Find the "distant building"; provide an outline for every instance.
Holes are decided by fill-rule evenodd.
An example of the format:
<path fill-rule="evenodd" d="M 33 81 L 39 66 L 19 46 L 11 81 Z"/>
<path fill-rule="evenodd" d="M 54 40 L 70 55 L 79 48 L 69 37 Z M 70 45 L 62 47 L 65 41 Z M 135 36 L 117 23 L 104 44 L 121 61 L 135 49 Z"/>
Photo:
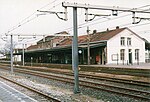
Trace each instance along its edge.
<path fill-rule="evenodd" d="M 13 57 L 13 61 L 16 62 L 21 62 L 21 56 L 23 55 L 14 55 Z M 19 48 L 15 48 L 13 53 L 21 53 L 22 51 L 23 50 Z"/>
<path fill-rule="evenodd" d="M 95 29 L 91 35 L 90 33 L 90 60 L 91 64 L 134 64 L 145 63 L 146 61 L 147 55 L 145 55 L 147 49 L 149 54 L 150 49 L 149 42 L 148 42 L 132 31 L 130 29 L 126 28 L 122 28 L 116 27 L 116 29 L 112 30 L 106 29 L 108 30 L 101 32 L 97 32 Z M 25 52 L 25 61 L 27 62 L 31 62 L 31 58 L 33 62 L 40 63 L 52 63 L 67 64 L 71 64 L 72 62 L 72 37 L 64 36 L 48 36 L 43 39 L 37 42 L 38 43 L 27 48 Z M 87 49 L 88 37 L 87 35 L 83 35 L 78 37 L 79 58 L 79 64 L 87 64 Z M 22 54 L 20 53 L 16 53 L 17 55 Z"/>

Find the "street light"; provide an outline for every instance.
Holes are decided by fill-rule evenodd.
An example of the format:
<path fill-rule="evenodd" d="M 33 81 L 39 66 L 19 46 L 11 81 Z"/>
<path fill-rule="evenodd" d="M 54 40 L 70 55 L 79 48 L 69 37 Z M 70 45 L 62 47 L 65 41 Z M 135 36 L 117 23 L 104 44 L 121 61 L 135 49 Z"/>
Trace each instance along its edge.
<path fill-rule="evenodd" d="M 82 52 L 82 50 L 77 51 L 79 52 L 80 55 Z"/>

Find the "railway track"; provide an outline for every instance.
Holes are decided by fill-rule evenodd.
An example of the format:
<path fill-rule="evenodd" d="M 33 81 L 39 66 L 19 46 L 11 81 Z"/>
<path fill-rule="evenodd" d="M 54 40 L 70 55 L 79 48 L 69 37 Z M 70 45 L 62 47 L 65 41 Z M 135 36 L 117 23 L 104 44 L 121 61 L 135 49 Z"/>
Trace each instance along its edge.
<path fill-rule="evenodd" d="M 146 87 L 150 87 L 150 83 L 148 82 L 144 82 L 132 80 L 122 79 L 117 78 L 103 77 L 105 76 L 101 77 L 95 75 L 87 74 L 89 75 L 85 74 L 82 74 L 78 76 L 85 77 L 91 79 L 101 80 L 113 82 L 118 83 L 127 84 L 139 86 Z"/>
<path fill-rule="evenodd" d="M 92 79 L 100 81 L 107 81 L 112 82 L 125 84 L 126 85 L 130 85 L 128 84 L 133 85 L 140 86 L 150 88 L 150 82 L 138 81 L 137 80 L 125 79 L 112 77 L 108 77 L 102 76 L 91 74 L 80 73 L 79 76 L 79 77 L 84 78 Z M 27 67 L 21 67 L 21 69 L 34 70 L 42 72 L 49 72 L 53 73 L 66 75 L 69 76 L 74 76 L 72 72 L 69 72 L 58 70 L 47 68 L 37 68 L 33 67 L 35 68 Z M 6 68 L 3 66 L 1 66 L 1 68 Z M 18 68 L 20 69 L 19 66 Z"/>
<path fill-rule="evenodd" d="M 84 79 L 82 81 L 81 79 L 79 85 L 85 87 L 91 88 L 99 90 L 101 90 L 117 94 L 130 97 L 143 100 L 148 101 L 150 101 L 150 92 L 139 90 L 129 88 L 125 88 L 118 86 L 109 85 L 97 83 L 85 80 L 87 81 L 84 81 Z M 75 79 L 72 78 L 64 77 L 55 75 L 43 74 L 44 73 L 34 72 L 29 71 L 21 70 L 23 71 L 19 70 L 18 72 L 19 72 L 32 75 L 46 78 L 59 81 L 66 82 L 72 84 L 74 84 L 73 80 Z M 141 94 L 143 95 L 138 95 Z"/>
<path fill-rule="evenodd" d="M 122 79 L 119 78 L 111 77 L 106 76 L 108 77 L 102 76 L 100 76 L 92 74 L 89 74 L 85 73 L 87 74 L 82 73 L 81 72 L 79 76 L 82 77 L 88 78 L 92 79 L 101 80 L 109 81 L 118 83 L 129 84 L 133 85 L 146 87 L 150 87 L 150 82 L 138 81 L 139 80 L 124 79 L 120 78 Z M 54 70 L 57 68 L 53 69 L 55 68 L 45 68 L 47 67 L 43 68 L 39 67 L 38 68 L 36 67 L 32 68 L 34 67 L 27 66 L 25 67 L 19 66 L 18 69 L 20 67 L 24 69 L 35 70 L 43 72 L 51 72 L 60 74 L 63 73 L 63 74 L 73 76 L 73 73 L 59 70 Z M 146 70 L 143 74 L 146 72 L 147 74 L 148 72 L 150 76 L 150 72 Z M 115 75 L 119 75 L 117 74 L 112 74 Z M 135 76 L 133 75 L 135 74 L 131 75 L 131 76 Z M 4 64 L 7 65 L 9 64 Z M 109 67 L 108 69 L 110 70 Z M 117 68 L 112 68 L 115 69 Z M 124 68 L 123 70 L 125 70 Z M 141 70 L 143 70 L 142 68 Z"/>
<path fill-rule="evenodd" d="M 80 72 L 81 71 L 86 71 L 90 72 L 103 73 L 118 75 L 127 75 L 131 76 L 144 77 L 150 77 L 150 69 L 145 69 L 129 68 L 125 68 L 109 67 L 97 67 L 90 65 L 92 66 L 82 65 L 80 66 L 81 68 Z M 54 68 L 63 69 L 72 70 L 72 69 L 71 65 L 66 65 L 56 64 L 40 63 L 33 63 L 33 66 L 37 67 Z M 9 63 L 5 63 L 1 62 L 1 64 L 5 65 L 9 65 Z M 29 66 L 32 64 L 30 63 L 26 63 L 27 66 Z M 21 66 L 21 63 L 17 63 L 20 64 Z"/>
<path fill-rule="evenodd" d="M 50 101 L 53 102 L 61 102 L 61 101 L 45 93 L 41 92 L 41 91 L 29 86 L 27 86 L 14 80 L 10 79 L 0 75 L 0 79 L 1 78 L 12 83 L 20 86 L 33 92 L 40 95 L 40 96 L 44 97 Z"/>
<path fill-rule="evenodd" d="M 81 79 L 79 85 L 80 83 L 80 86 L 91 88 L 93 89 L 105 91 L 117 94 L 124 96 L 126 96 L 140 100 L 149 101 L 150 101 L 150 92 L 146 91 L 139 90 L 135 89 L 128 88 L 117 86 L 104 84 L 92 82 L 93 81 L 87 81 L 86 79 L 86 81 L 83 79 Z M 59 76 L 57 75 L 44 74 L 44 73 L 32 71 L 31 70 L 15 69 L 15 71 L 21 73 L 28 74 L 36 76 L 45 78 L 59 81 L 64 82 L 71 83 L 69 84 L 74 84 L 73 80 L 74 80 L 72 76 L 72 78 Z"/>
<path fill-rule="evenodd" d="M 80 73 L 79 76 L 80 77 L 91 79 L 100 80 L 112 82 L 125 84 L 136 85 L 137 86 L 150 87 L 150 82 L 148 82 L 133 80 L 129 79 L 115 78 L 102 76 L 91 74 Z M 73 76 L 73 73 L 72 72 L 68 72 L 59 70 L 56 70 L 48 68 L 33 68 L 35 69 L 31 68 L 24 68 L 30 70 L 34 70 L 44 72 L 50 72 L 58 74 L 62 74 L 70 76 Z M 25 67 L 20 67 L 23 68 Z"/>

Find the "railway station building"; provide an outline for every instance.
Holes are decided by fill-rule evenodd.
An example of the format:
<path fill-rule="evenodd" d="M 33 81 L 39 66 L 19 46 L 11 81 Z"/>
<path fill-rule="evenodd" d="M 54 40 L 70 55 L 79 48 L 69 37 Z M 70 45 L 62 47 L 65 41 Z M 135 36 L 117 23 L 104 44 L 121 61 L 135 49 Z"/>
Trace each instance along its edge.
<path fill-rule="evenodd" d="M 146 50 L 149 54 L 150 51 L 150 43 L 132 31 L 128 28 L 122 28 L 116 27 L 116 29 L 103 31 L 104 32 L 97 32 L 95 29 L 92 34 L 89 35 L 89 37 L 86 35 L 78 36 L 78 44 L 79 54 L 78 52 L 79 58 L 79 64 L 87 64 L 87 50 L 88 42 L 89 40 L 90 52 L 90 64 L 125 64 L 123 65 L 134 64 L 145 63 L 146 61 L 146 56 L 149 63 L 150 55 L 147 57 L 145 54 Z M 70 36 L 47 36 L 39 41 L 38 41 L 36 45 L 32 45 L 25 49 L 25 62 L 45 63 L 66 64 L 71 64 L 72 62 L 72 37 Z M 20 53 L 15 53 L 15 55 L 22 55 L 21 51 Z M 67 34 L 67 32 L 60 32 L 63 34 Z"/>

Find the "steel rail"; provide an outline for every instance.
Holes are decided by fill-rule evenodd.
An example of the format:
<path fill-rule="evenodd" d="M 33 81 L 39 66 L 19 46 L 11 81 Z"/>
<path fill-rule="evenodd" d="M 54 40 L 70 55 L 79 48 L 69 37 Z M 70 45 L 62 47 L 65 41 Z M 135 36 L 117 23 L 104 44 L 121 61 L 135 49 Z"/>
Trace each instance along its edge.
<path fill-rule="evenodd" d="M 104 80 L 114 82 L 128 84 L 136 85 L 139 86 L 150 87 L 150 82 L 136 81 L 138 80 L 134 81 L 136 80 L 127 79 L 117 78 L 108 77 L 100 76 L 91 74 L 87 74 L 81 73 L 80 72 L 79 77 L 85 77 L 91 79 Z M 54 69 L 49 69 L 51 68 L 46 69 L 45 67 L 45 71 L 47 71 L 55 73 L 59 73 L 67 75 L 73 76 L 73 73 L 71 73 L 63 71 L 58 71 L 57 69 L 57 71 Z M 42 68 L 34 68 L 34 70 L 38 70 L 44 72 L 44 69 Z M 29 69 L 33 70 L 33 68 L 27 68 L 25 69 Z M 20 68 L 24 68 L 26 67 L 22 67 Z"/>
<path fill-rule="evenodd" d="M 92 82 L 80 80 L 80 81 L 79 85 L 82 86 L 84 86 L 90 88 L 101 90 L 114 93 L 117 94 L 125 96 L 128 96 L 134 98 L 143 100 L 150 101 L 150 98 L 141 96 L 139 95 L 132 94 L 121 92 L 120 90 L 128 91 L 136 93 L 140 94 L 138 93 L 146 94 L 150 95 L 150 93 L 146 91 L 137 90 L 129 88 L 123 88 L 119 86 L 116 86 L 103 84 Z M 37 72 L 26 71 L 24 70 L 20 71 L 22 70 L 17 70 L 15 71 L 19 72 L 32 75 L 46 78 L 59 81 L 65 82 L 69 83 L 74 84 L 73 79 L 74 78 L 68 78 L 60 76 L 45 74 Z M 119 91 L 116 91 L 108 89 L 109 88 L 114 88 L 118 90 L 119 88 Z M 102 86 L 107 88 L 95 87 L 98 86 Z"/>
<path fill-rule="evenodd" d="M 1 75 L 0 74 L 0 78 L 1 78 L 15 84 L 27 89 L 40 95 L 51 100 L 53 100 L 53 102 L 61 102 L 61 101 L 49 95 L 38 90 L 31 87 L 27 86 L 23 84 L 10 79 L 5 77 Z"/>
<path fill-rule="evenodd" d="M 103 80 L 107 81 L 112 82 L 120 83 L 133 85 L 145 87 L 150 87 L 150 82 L 139 81 L 135 80 L 127 79 L 119 78 L 115 78 L 102 76 L 90 74 L 80 73 L 79 76 L 80 77 L 92 79 L 99 80 Z M 20 67 L 22 68 L 30 70 L 36 70 L 37 71 L 48 72 L 46 71 L 54 73 L 67 75 L 72 76 L 73 76 L 73 73 L 71 73 L 59 70 L 55 71 L 57 70 L 53 69 L 47 68 L 49 69 L 45 68 L 44 69 L 42 68 L 37 68 L 33 67 L 35 68 Z M 18 66 L 17 68 L 19 68 Z"/>
<path fill-rule="evenodd" d="M 139 93 L 150 94 L 150 93 L 145 91 L 141 91 L 133 89 L 118 87 L 110 85 L 106 85 L 97 83 L 89 82 L 81 80 L 80 81 L 80 86 L 83 86 L 92 88 L 101 90 L 114 93 L 123 95 L 124 96 L 134 97 L 135 98 L 145 100 L 149 100 L 150 102 L 150 99 L 146 97 L 141 97 L 143 96 L 130 94 L 125 93 L 112 90 L 106 89 L 99 87 L 94 87 L 97 86 L 101 86 L 113 88 L 116 88 L 120 90 L 121 88 L 121 90 L 125 90 L 128 91 L 126 90 L 130 91 L 128 90 Z M 73 82 L 73 78 L 65 78 L 60 76 L 52 75 L 45 74 L 37 72 L 36 73 L 32 71 L 31 73 L 31 71 L 23 70 L 22 71 L 19 69 L 20 70 L 16 69 L 15 68 L 16 72 L 19 72 L 29 74 L 38 76 L 46 78 L 55 80 L 60 81 L 67 82 L 73 84 L 74 84 Z M 86 84 L 83 84 L 84 83 Z"/>

